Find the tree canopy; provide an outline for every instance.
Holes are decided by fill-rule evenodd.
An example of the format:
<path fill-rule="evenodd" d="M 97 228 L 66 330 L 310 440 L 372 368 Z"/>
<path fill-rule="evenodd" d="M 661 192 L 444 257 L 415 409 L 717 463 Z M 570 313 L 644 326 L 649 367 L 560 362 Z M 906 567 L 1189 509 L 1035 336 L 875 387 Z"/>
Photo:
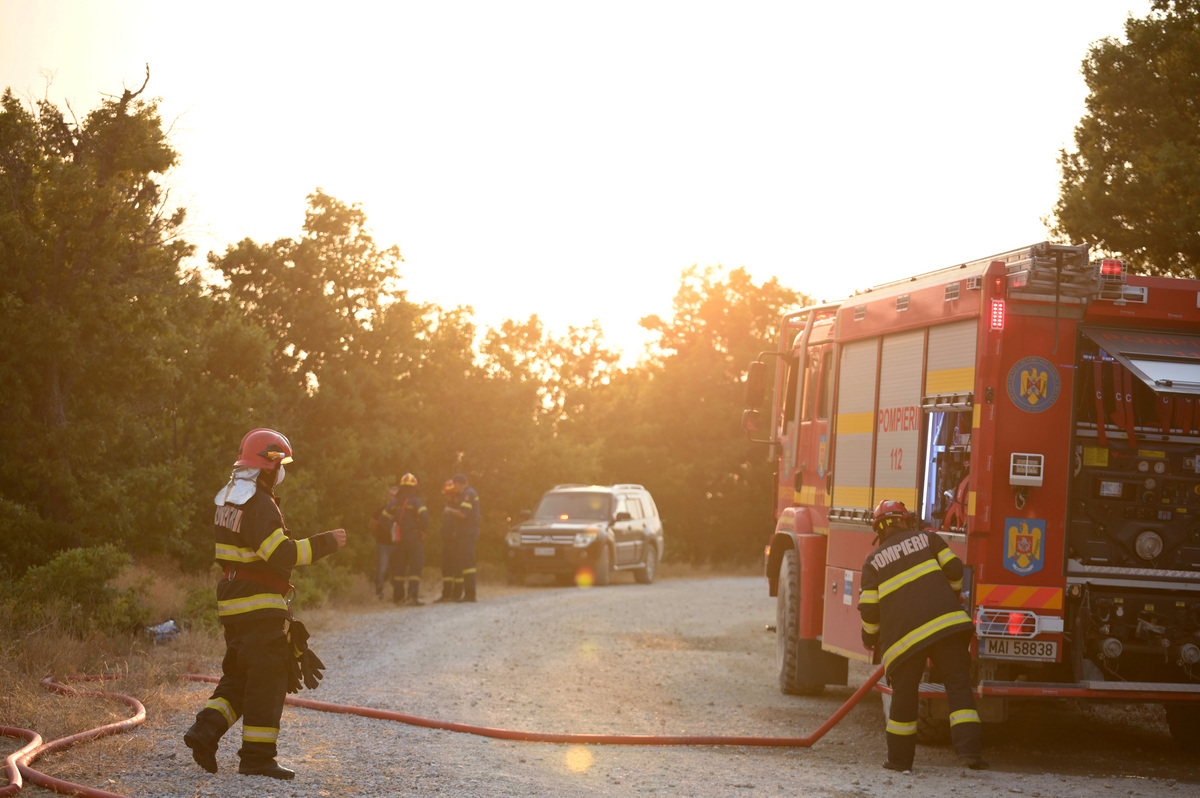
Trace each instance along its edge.
<path fill-rule="evenodd" d="M 206 257 L 213 279 L 204 281 L 186 266 L 193 249 L 183 238 L 184 210 L 172 208 L 161 186 L 177 159 L 152 100 L 137 90 L 108 99 L 79 122 L 47 102 L 23 102 L 7 90 L 0 101 L 0 475 L 0 522 L 7 534 L 0 576 L 13 578 L 71 548 L 109 544 L 132 554 L 166 554 L 197 570 L 211 564 L 212 497 L 227 479 L 242 434 L 263 425 L 284 431 L 297 452 L 281 497 L 290 528 L 301 534 L 342 526 L 351 531 L 348 562 L 366 570 L 374 557 L 366 521 L 398 475 L 411 471 L 432 500 L 451 473 L 466 472 L 484 500 L 482 557 L 499 558 L 509 522 L 558 482 L 642 482 L 654 493 L 668 528 L 667 558 L 754 560 L 772 522 L 770 464 L 739 427 L 741 368 L 769 343 L 782 310 L 802 297 L 774 280 L 756 285 L 744 269 L 694 268 L 684 271 L 672 318 L 643 320 L 660 338 L 637 365 L 624 367 L 596 322 L 552 336 L 536 316 L 479 330 L 470 309 L 410 302 L 402 288 L 404 262 L 399 247 L 376 244 L 363 209 L 316 190 L 310 194 L 297 237 L 268 242 L 240 241 Z"/>
<path fill-rule="evenodd" d="M 1107 37 L 1092 47 L 1082 66 L 1089 92 L 1087 111 L 1075 130 L 1075 150 L 1060 153 L 1061 195 L 1055 207 L 1056 233 L 1072 241 L 1085 241 L 1105 251 L 1122 255 L 1146 273 L 1200 277 L 1200 0 L 1155 0 L 1149 17 L 1127 20 L 1124 42 Z"/>

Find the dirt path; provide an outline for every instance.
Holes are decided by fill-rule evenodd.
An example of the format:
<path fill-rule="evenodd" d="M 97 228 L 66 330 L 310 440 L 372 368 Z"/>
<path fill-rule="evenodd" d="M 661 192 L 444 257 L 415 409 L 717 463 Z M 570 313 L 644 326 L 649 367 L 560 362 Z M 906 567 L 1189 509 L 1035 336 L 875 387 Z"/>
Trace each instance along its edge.
<path fill-rule="evenodd" d="M 285 713 L 279 758 L 301 772 L 296 781 L 281 785 L 233 775 L 237 735 L 231 735 L 218 757 L 222 771 L 214 778 L 196 769 L 177 736 L 191 719 L 183 716 L 147 723 L 139 772 L 120 773 L 105 789 L 132 795 L 264 795 L 359 795 L 550 796 L 619 795 L 740 796 L 793 795 L 818 796 L 956 796 L 1001 793 L 1054 796 L 1194 795 L 1200 783 L 1200 760 L 1175 753 L 1158 711 L 1081 710 L 1067 705 L 1015 712 L 1013 721 L 986 734 L 990 772 L 963 771 L 948 748 L 920 748 L 914 775 L 901 775 L 880 769 L 885 756 L 881 702 L 874 692 L 813 748 L 577 746 L 503 741 L 370 719 L 289 708 Z M 314 636 L 314 647 L 331 667 L 320 688 L 304 697 L 485 726 L 547 732 L 801 736 L 811 733 L 843 703 L 869 672 L 867 666 L 852 666 L 850 687 L 831 688 L 823 698 L 783 697 L 774 684 L 773 605 L 760 578 L 661 581 L 646 587 L 625 581 L 602 589 L 531 587 L 497 597 L 484 592 L 480 603 L 385 609 L 353 617 L 342 630 L 328 628 Z"/>

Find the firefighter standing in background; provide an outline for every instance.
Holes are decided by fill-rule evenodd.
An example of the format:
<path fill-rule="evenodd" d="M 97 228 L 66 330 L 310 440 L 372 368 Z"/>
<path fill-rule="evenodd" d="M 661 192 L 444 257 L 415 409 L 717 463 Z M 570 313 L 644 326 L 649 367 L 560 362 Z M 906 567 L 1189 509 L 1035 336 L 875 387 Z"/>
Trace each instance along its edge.
<path fill-rule="evenodd" d="M 394 514 L 396 520 L 392 527 L 392 535 L 395 545 L 393 579 L 393 601 L 397 604 L 403 603 L 418 607 L 424 603 L 419 599 L 421 576 L 424 566 L 424 536 L 428 526 L 428 511 L 423 501 L 417 494 L 418 481 L 412 473 L 406 473 L 400 479 L 399 507 Z"/>
<path fill-rule="evenodd" d="M 458 550 L 458 567 L 462 568 L 463 586 L 463 594 L 457 600 L 463 602 L 476 602 L 476 546 L 480 533 L 480 525 L 481 517 L 479 496 L 469 484 L 466 476 L 460 472 L 451 478 L 459 494 L 458 504 L 455 508 L 447 507 L 446 512 L 462 520 L 458 530 L 459 543 Z"/>
<path fill-rule="evenodd" d="M 384 588 L 388 580 L 389 567 L 395 547 L 392 537 L 392 528 L 395 523 L 395 514 L 399 512 L 400 501 L 399 497 L 400 485 L 394 485 L 388 489 L 388 498 L 385 503 L 372 517 L 371 528 L 376 542 L 377 564 L 375 579 L 376 597 L 383 600 Z"/>
<path fill-rule="evenodd" d="M 462 595 L 463 579 L 461 568 L 458 563 L 459 531 L 463 520 L 452 513 L 443 511 L 441 526 L 441 568 L 443 576 L 442 593 L 435 603 L 455 601 Z M 459 493 L 452 478 L 444 483 L 442 491 L 446 509 L 456 508 L 459 501 Z"/>
<path fill-rule="evenodd" d="M 883 500 L 874 511 L 874 525 L 880 545 L 868 555 L 862 569 L 859 609 L 862 619 L 862 639 L 865 647 L 879 651 L 893 695 L 886 728 L 888 758 L 883 767 L 899 771 L 911 770 L 915 754 L 919 704 L 919 685 L 929 659 L 945 685 L 949 705 L 952 742 L 961 763 L 971 769 L 987 768 L 982 756 L 980 721 L 970 684 L 969 646 L 974 625 L 959 601 L 963 572 L 962 564 L 936 532 L 919 530 L 903 502 Z"/>
<path fill-rule="evenodd" d="M 299 658 L 286 628 L 291 616 L 288 598 L 292 568 L 322 559 L 346 545 L 346 531 L 340 528 L 297 540 L 289 535 L 273 490 L 284 478 L 284 465 L 292 461 L 292 450 L 287 438 L 272 429 L 254 429 L 243 438 L 230 481 L 215 497 L 215 558 L 225 572 L 217 587 L 218 616 L 224 631 L 226 650 L 222 663 L 222 676 L 207 703 L 197 714 L 195 723 L 183 734 L 197 764 L 210 773 L 217 772 L 216 753 L 221 736 L 241 717 L 243 722 L 239 774 L 259 775 L 292 780 L 295 772 L 276 763 L 278 733 L 293 660 Z"/>

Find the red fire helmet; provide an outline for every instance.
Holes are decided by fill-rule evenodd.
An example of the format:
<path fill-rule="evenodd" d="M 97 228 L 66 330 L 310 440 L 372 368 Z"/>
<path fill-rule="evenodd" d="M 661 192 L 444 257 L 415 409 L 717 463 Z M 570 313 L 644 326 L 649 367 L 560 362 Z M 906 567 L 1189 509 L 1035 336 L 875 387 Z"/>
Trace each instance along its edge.
<path fill-rule="evenodd" d="M 277 431 L 265 428 L 258 428 L 247 433 L 240 444 L 238 457 L 234 465 L 267 469 L 273 469 L 280 465 L 292 462 L 292 449 L 287 438 Z"/>

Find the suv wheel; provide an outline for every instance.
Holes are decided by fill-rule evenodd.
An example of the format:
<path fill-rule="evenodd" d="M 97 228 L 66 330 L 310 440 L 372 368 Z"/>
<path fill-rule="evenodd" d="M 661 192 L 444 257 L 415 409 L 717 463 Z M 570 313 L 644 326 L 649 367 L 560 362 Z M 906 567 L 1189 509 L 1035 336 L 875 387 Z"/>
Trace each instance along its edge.
<path fill-rule="evenodd" d="M 649 584 L 653 582 L 656 575 L 657 563 L 657 552 L 656 547 L 652 544 L 647 544 L 645 548 L 646 552 L 645 559 L 642 567 L 634 572 L 635 580 L 641 584 Z"/>

